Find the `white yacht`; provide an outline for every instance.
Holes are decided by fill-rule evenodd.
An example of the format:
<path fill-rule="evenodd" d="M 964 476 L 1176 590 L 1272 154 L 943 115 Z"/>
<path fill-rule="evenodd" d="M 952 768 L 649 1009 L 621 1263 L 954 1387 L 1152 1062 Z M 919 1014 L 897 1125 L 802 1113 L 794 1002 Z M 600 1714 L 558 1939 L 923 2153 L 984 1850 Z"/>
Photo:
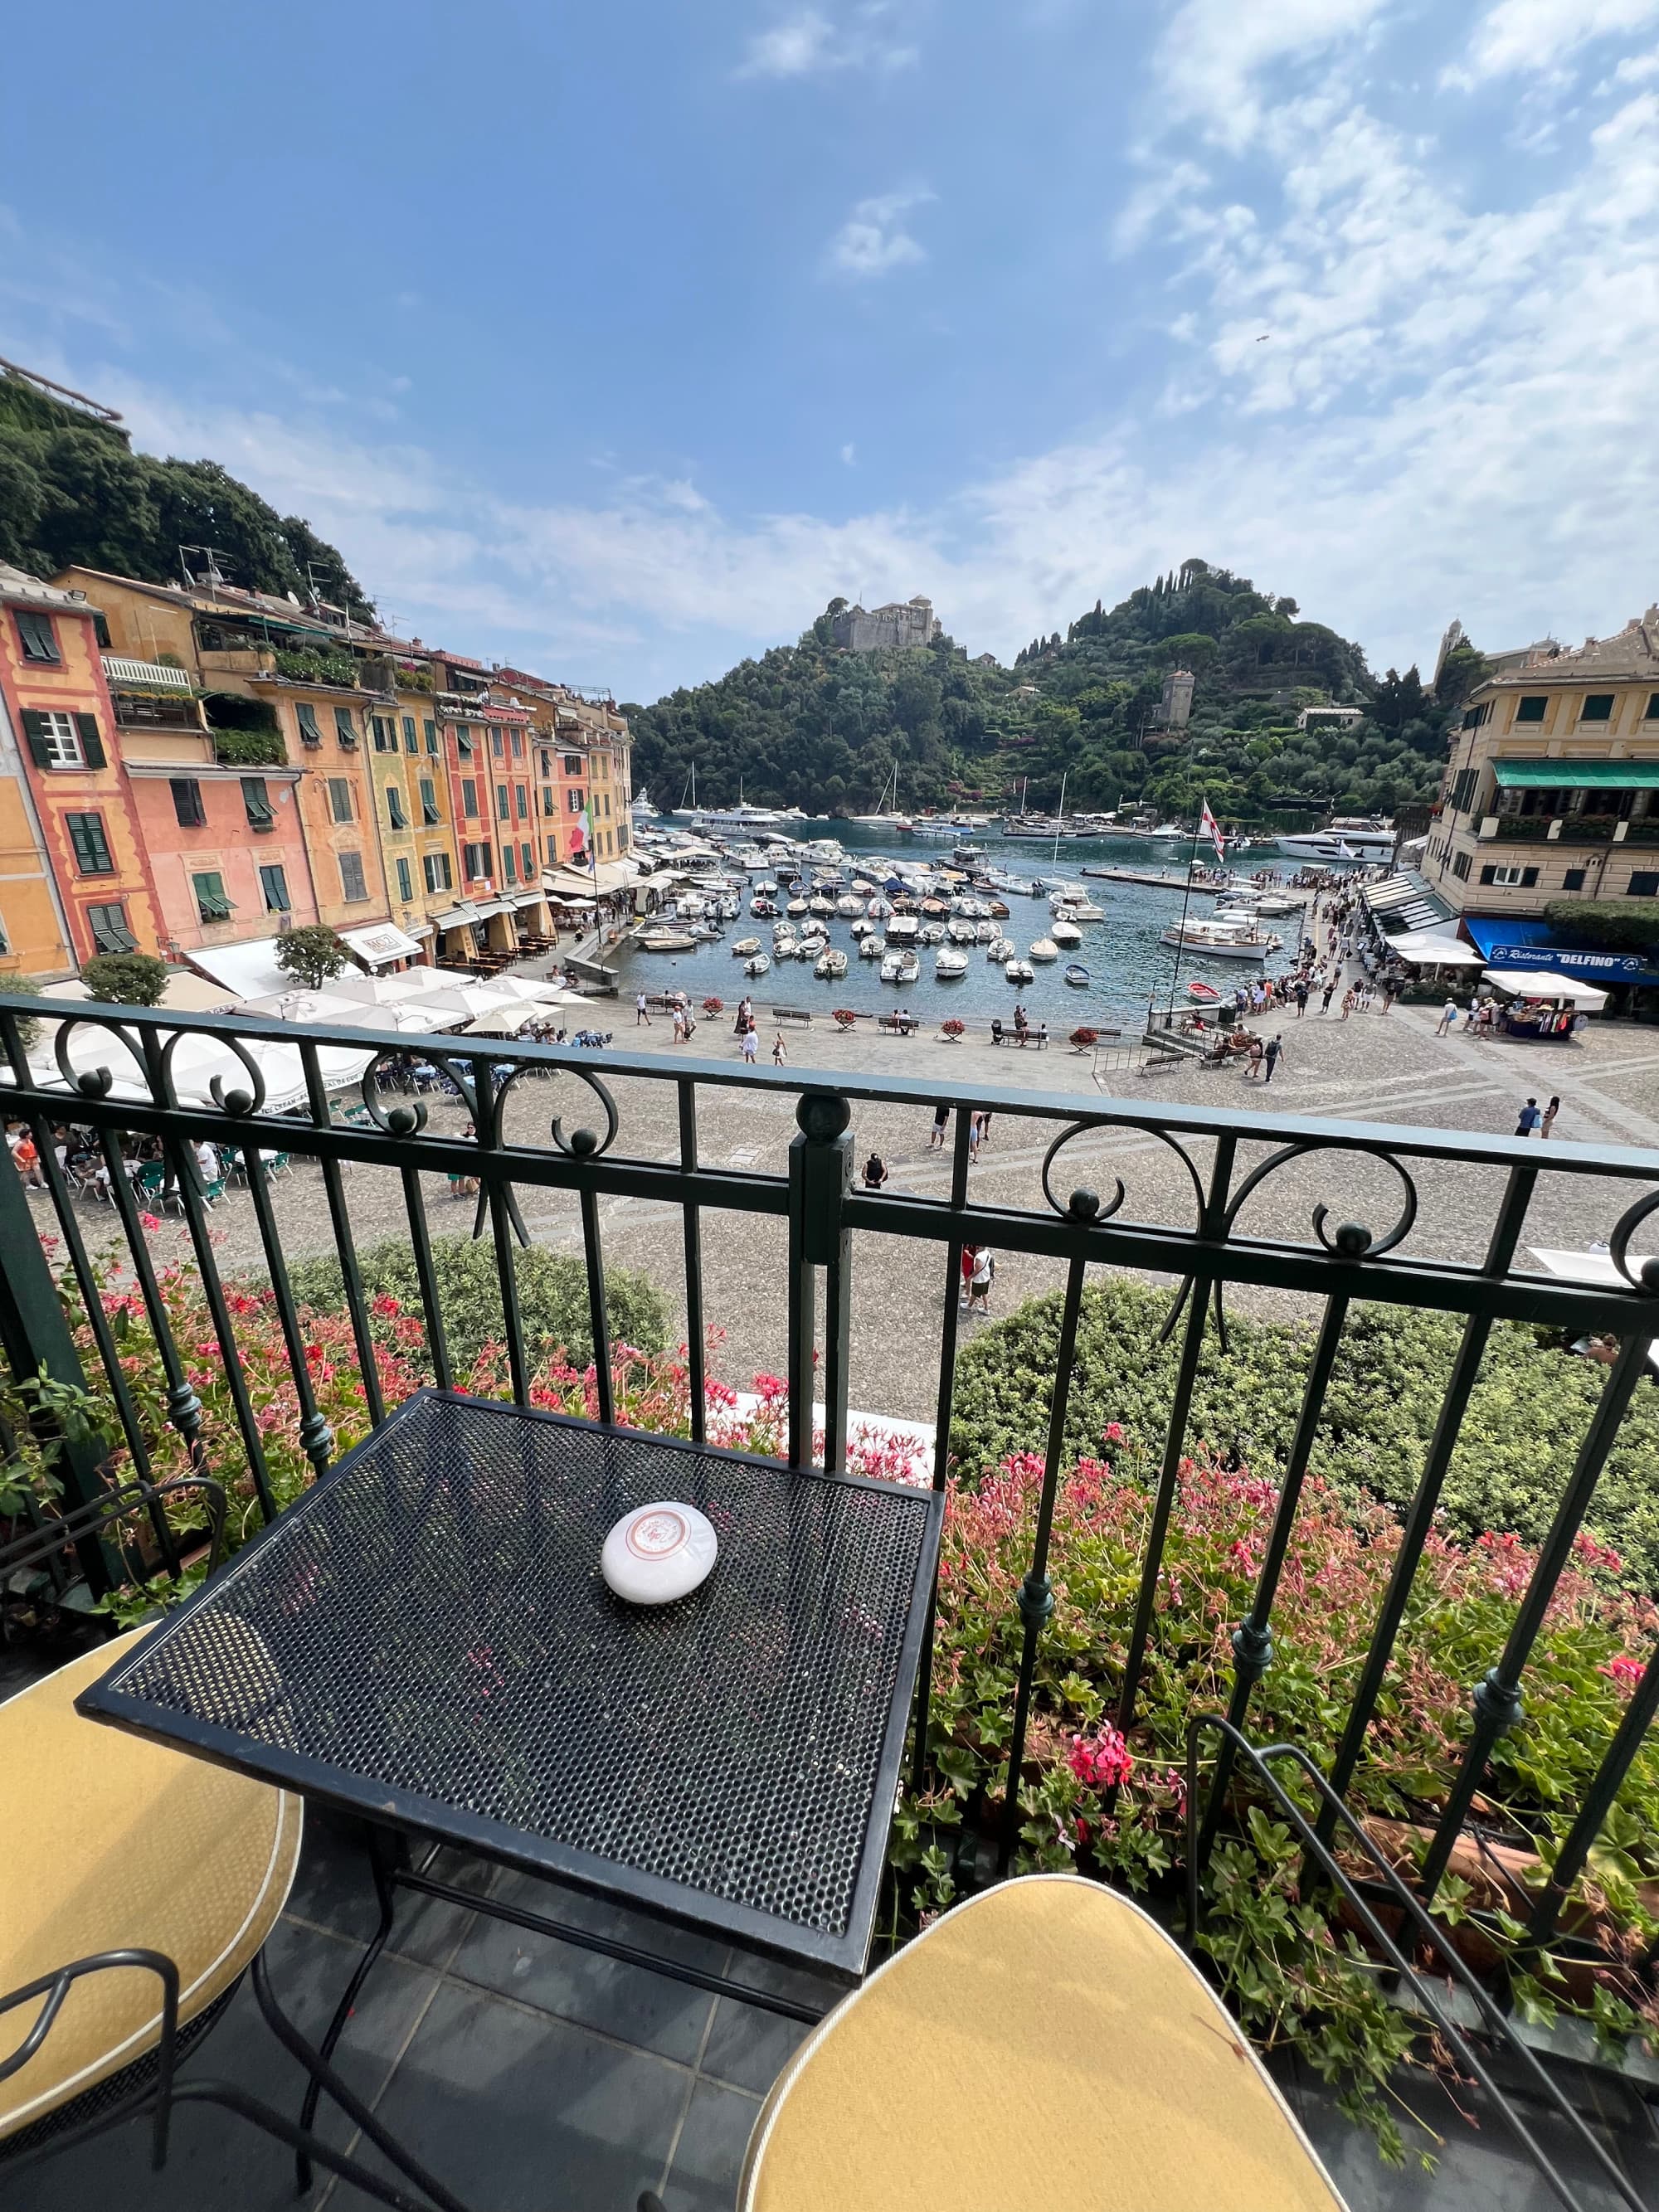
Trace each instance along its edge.
<path fill-rule="evenodd" d="M 1058 946 L 1053 939 L 1047 938 L 1041 938 L 1032 943 L 1029 948 L 1029 959 L 1033 962 L 1045 963 L 1055 961 L 1058 957 Z"/>
<path fill-rule="evenodd" d="M 939 980 L 957 980 L 967 974 L 969 963 L 967 958 L 963 953 L 942 946 L 936 954 L 934 969 L 935 976 Z"/>
<path fill-rule="evenodd" d="M 1392 824 L 1376 818 L 1337 817 L 1324 830 L 1297 836 L 1281 836 L 1276 841 L 1280 853 L 1301 862 L 1328 863 L 1370 863 L 1391 861 L 1395 848 L 1395 833 Z"/>
<path fill-rule="evenodd" d="M 1068 949 L 1080 945 L 1083 934 L 1075 923 L 1063 915 L 1057 917 L 1051 925 L 1050 936 L 1055 946 Z"/>

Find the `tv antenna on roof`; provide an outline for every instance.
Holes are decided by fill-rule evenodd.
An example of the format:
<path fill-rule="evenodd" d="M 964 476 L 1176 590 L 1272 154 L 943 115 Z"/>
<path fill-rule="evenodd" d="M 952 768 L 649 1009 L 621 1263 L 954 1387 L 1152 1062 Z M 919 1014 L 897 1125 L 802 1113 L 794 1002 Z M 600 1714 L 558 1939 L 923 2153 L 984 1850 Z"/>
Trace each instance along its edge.
<path fill-rule="evenodd" d="M 216 590 L 228 580 L 219 566 L 218 550 L 210 545 L 195 545 L 181 544 L 179 548 L 181 569 L 185 585 L 193 589 L 203 584 L 209 591 Z M 197 555 L 204 556 L 204 568 L 200 580 L 193 574 L 185 556 Z"/>

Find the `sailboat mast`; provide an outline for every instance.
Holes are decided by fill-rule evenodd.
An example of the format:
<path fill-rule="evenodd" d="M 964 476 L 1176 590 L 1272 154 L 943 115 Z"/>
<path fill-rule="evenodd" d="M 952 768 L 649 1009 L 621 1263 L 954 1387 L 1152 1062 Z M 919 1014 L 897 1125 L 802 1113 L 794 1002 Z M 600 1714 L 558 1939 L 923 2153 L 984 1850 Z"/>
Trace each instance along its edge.
<path fill-rule="evenodd" d="M 1059 811 L 1056 823 L 1054 848 L 1052 858 L 1057 863 L 1059 845 L 1063 830 L 1063 821 L 1066 792 L 1069 771 L 1063 772 Z"/>

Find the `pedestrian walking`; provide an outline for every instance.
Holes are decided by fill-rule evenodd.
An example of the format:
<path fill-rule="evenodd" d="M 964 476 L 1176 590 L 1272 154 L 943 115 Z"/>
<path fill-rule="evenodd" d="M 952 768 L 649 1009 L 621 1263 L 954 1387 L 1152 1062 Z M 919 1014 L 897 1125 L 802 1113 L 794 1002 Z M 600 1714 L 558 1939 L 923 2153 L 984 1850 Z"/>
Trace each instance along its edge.
<path fill-rule="evenodd" d="M 1281 1036 L 1275 1034 L 1266 1048 L 1264 1054 L 1264 1084 L 1270 1084 L 1276 1066 L 1284 1052 Z"/>
<path fill-rule="evenodd" d="M 972 1245 L 964 1245 L 960 1263 L 961 1282 L 959 1304 L 964 1308 L 969 1304 L 972 1284 L 978 1260 L 978 1248 Z"/>
<path fill-rule="evenodd" d="M 775 1066 L 781 1066 L 785 1064 L 787 1058 L 786 1041 L 781 1030 L 775 1032 L 772 1056 Z"/>
<path fill-rule="evenodd" d="M 1357 992 L 1351 985 L 1344 994 L 1341 1003 L 1340 1020 L 1346 1021 L 1353 1012 L 1357 1000 Z"/>
<path fill-rule="evenodd" d="M 647 1006 L 647 993 L 642 988 L 636 996 L 636 1027 L 641 1024 L 651 1025 Z"/>
<path fill-rule="evenodd" d="M 1255 1079 L 1260 1076 L 1263 1054 L 1263 1042 L 1260 1036 L 1252 1036 L 1248 1048 L 1246 1074 L 1247 1079 Z"/>
<path fill-rule="evenodd" d="M 951 1109 L 947 1103 L 941 1102 L 935 1106 L 929 1141 L 929 1149 L 945 1147 Z"/>
<path fill-rule="evenodd" d="M 757 1060 L 757 1031 L 751 1026 L 745 1029 L 742 1042 L 742 1056 L 745 1064 L 755 1065 Z"/>
<path fill-rule="evenodd" d="M 983 1109 L 980 1115 L 980 1142 L 981 1148 L 988 1148 L 989 1133 L 993 1116 L 991 1109 Z"/>
<path fill-rule="evenodd" d="M 676 1003 L 672 1008 L 672 1040 L 675 1044 L 682 1044 L 684 1040 L 684 1018 L 681 1007 Z"/>
<path fill-rule="evenodd" d="M 976 1163 L 981 1142 L 981 1115 L 977 1111 L 970 1115 L 969 1135 L 969 1157 L 970 1164 Z"/>
<path fill-rule="evenodd" d="M 1539 1133 L 1540 1139 L 1548 1139 L 1551 1136 L 1553 1126 L 1559 1110 L 1560 1102 L 1559 1096 L 1552 1096 L 1542 1113 Z"/>
<path fill-rule="evenodd" d="M 975 1311 L 988 1315 L 990 1295 L 995 1272 L 994 1258 L 988 1246 L 976 1250 L 974 1270 L 969 1279 L 969 1310 L 970 1314 Z"/>
<path fill-rule="evenodd" d="M 1322 1015 L 1328 1014 L 1329 1006 L 1336 988 L 1337 978 L 1334 975 L 1322 986 L 1320 1012 Z"/>
<path fill-rule="evenodd" d="M 867 1191 L 878 1192 L 889 1179 L 889 1171 L 878 1154 L 872 1151 L 867 1158 L 863 1170 L 863 1182 Z"/>
<path fill-rule="evenodd" d="M 1305 980 L 1298 978 L 1294 986 L 1292 994 L 1295 1002 L 1297 1020 L 1304 1018 L 1309 995 L 1309 988 Z"/>
<path fill-rule="evenodd" d="M 1445 1035 L 1455 1025 L 1459 1011 L 1458 1005 L 1455 997 L 1449 997 L 1444 1005 L 1436 1031 L 1436 1035 Z"/>
<path fill-rule="evenodd" d="M 1530 1138 L 1541 1122 L 1542 1115 L 1534 1097 L 1529 1097 L 1519 1114 L 1515 1134 L 1521 1138 Z"/>

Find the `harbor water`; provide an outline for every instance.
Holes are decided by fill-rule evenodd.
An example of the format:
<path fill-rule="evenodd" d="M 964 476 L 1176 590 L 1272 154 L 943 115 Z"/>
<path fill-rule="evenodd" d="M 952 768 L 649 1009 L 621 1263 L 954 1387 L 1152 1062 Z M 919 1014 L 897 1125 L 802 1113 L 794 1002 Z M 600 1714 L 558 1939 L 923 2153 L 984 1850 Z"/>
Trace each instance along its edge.
<path fill-rule="evenodd" d="M 750 981 L 732 947 L 753 936 L 769 956 L 774 923 L 749 915 L 750 878 L 744 879 L 740 918 L 726 923 L 721 940 L 677 954 L 650 954 L 629 945 L 615 961 L 622 992 L 684 990 L 695 1011 L 711 995 L 730 1008 L 747 992 L 762 1027 L 774 1006 L 825 1014 L 842 1006 L 871 1016 L 905 1007 L 928 1024 L 954 1016 L 974 1023 L 1010 1018 L 1016 1001 L 1056 1035 L 1082 1025 L 1139 1035 L 1150 1004 L 1187 1003 L 1188 982 L 1202 981 L 1223 990 L 1292 965 L 1302 926 L 1294 914 L 1263 924 L 1285 942 L 1265 963 L 1182 950 L 1177 979 L 1175 951 L 1160 944 L 1160 933 L 1179 920 L 1188 846 L 1151 845 L 1146 838 L 1111 836 L 1048 843 L 1005 837 L 995 828 L 973 835 L 988 866 L 1024 881 L 1076 884 L 1105 917 L 1079 923 L 1083 943 L 1036 967 L 1031 983 L 1012 986 L 981 945 L 964 946 L 968 972 L 958 980 L 940 980 L 933 973 L 936 947 L 917 946 L 920 974 L 908 987 L 881 983 L 878 961 L 860 959 L 849 919 L 825 918 L 830 945 L 849 955 L 845 977 L 818 980 L 807 962 L 775 960 L 767 975 Z M 792 824 L 796 838 L 835 837 L 848 856 L 842 872 L 848 881 L 883 858 L 949 867 L 951 845 L 897 837 L 866 825 L 832 820 Z M 1000 927 L 1027 960 L 1032 943 L 1050 936 L 1052 918 L 1047 891 L 1037 896 L 999 892 L 1011 911 Z M 1167 886 L 1085 878 L 1083 868 L 1107 866 L 1171 873 Z M 1261 867 L 1291 875 L 1295 866 L 1267 847 L 1241 855 L 1235 867 L 1242 878 Z M 1194 889 L 1188 916 L 1208 917 L 1215 909 L 1212 892 Z M 1064 969 L 1075 962 L 1090 970 L 1086 988 L 1066 984 Z"/>

